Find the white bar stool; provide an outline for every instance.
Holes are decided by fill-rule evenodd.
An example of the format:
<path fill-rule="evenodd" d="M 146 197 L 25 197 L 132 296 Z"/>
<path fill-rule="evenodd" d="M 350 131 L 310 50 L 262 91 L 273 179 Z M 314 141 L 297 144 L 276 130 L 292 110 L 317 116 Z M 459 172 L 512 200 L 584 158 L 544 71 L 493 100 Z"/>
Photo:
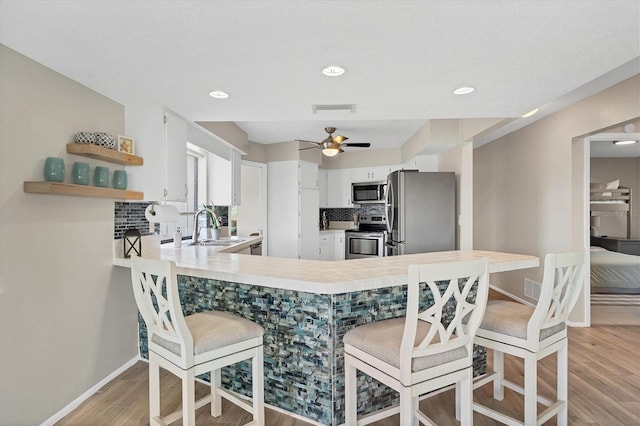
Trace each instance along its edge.
<path fill-rule="evenodd" d="M 473 410 L 507 425 L 540 425 L 557 414 L 557 425 L 567 425 L 568 417 L 568 343 L 566 325 L 567 318 L 576 302 L 584 281 L 585 251 L 545 255 L 543 280 L 539 299 L 535 309 L 516 302 L 495 300 L 488 303 L 484 317 L 476 336 L 475 343 L 493 349 L 493 360 L 494 372 L 477 380 L 474 384 L 474 389 L 493 381 L 493 397 L 498 401 L 504 400 L 504 386 L 524 395 L 524 422 L 518 420 L 478 403 L 473 404 Z M 557 396 L 555 401 L 537 395 L 537 361 L 557 351 Z M 524 359 L 524 388 L 504 378 L 504 353 Z M 537 413 L 537 402 L 549 407 L 541 413 Z"/>
<path fill-rule="evenodd" d="M 400 412 L 400 425 L 435 424 L 418 408 L 418 396 L 452 384 L 456 384 L 456 416 L 464 426 L 472 424 L 472 370 L 474 336 L 482 319 L 488 295 L 488 263 L 486 259 L 473 261 L 409 266 L 409 275 L 406 317 L 384 320 L 357 327 L 347 332 L 344 338 L 345 352 L 345 423 L 350 426 L 363 425 Z M 385 384 L 400 393 L 400 406 L 388 408 L 357 418 L 357 369 Z M 420 283 L 426 283 L 435 300 L 423 312 L 419 312 L 420 292 Z M 442 313 L 449 300 L 455 304 L 455 312 L 450 321 Z M 477 290 L 475 301 L 470 301 L 470 292 L 475 286 Z M 446 281 L 446 287 L 441 291 L 438 286 L 439 281 Z"/>
<path fill-rule="evenodd" d="M 210 311 L 183 316 L 177 285 L 175 262 L 144 259 L 132 256 L 132 280 L 135 299 L 148 330 L 150 424 L 169 424 L 182 417 L 184 425 L 195 425 L 195 410 L 211 402 L 211 416 L 221 416 L 221 396 L 253 414 L 253 421 L 248 424 L 264 426 L 263 353 L 263 328 L 253 322 L 226 312 Z M 242 396 L 230 392 L 220 387 L 221 381 L 220 368 L 250 359 L 252 363 L 252 403 L 245 401 Z M 160 416 L 160 387 L 159 370 L 160 366 L 182 379 L 182 408 L 164 417 Z M 195 402 L 195 376 L 211 372 L 211 394 Z"/>

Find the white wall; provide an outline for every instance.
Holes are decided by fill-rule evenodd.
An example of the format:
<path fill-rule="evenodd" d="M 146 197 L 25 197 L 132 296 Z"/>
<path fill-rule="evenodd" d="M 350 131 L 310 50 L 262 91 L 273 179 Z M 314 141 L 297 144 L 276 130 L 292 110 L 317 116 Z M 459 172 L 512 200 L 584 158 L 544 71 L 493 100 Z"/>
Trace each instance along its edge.
<path fill-rule="evenodd" d="M 47 156 L 64 157 L 68 176 L 73 161 L 87 161 L 92 165 L 106 165 L 113 171 L 116 165 L 66 154 L 65 147 L 78 131 L 105 131 L 116 135 L 124 133 L 124 110 L 122 106 L 50 70 L 0 44 L 0 340 L 0 424 L 40 424 L 115 370 L 137 355 L 137 315 L 128 270 L 112 266 L 114 201 L 105 199 L 29 194 L 23 192 L 23 181 L 41 180 L 44 161 Z"/>
<path fill-rule="evenodd" d="M 572 167 L 572 140 L 579 136 L 591 134 L 618 123 L 640 116 L 640 76 L 636 76 L 608 89 L 546 117 L 528 126 L 501 138 L 474 151 L 474 248 L 537 255 L 542 259 L 546 253 L 577 249 L 573 235 L 573 211 L 581 211 L 572 205 L 579 201 L 579 197 L 572 197 L 572 179 L 574 171 Z M 524 276 L 541 281 L 542 267 L 535 269 L 492 275 L 492 283 L 517 296 L 524 298 L 523 286 Z"/>

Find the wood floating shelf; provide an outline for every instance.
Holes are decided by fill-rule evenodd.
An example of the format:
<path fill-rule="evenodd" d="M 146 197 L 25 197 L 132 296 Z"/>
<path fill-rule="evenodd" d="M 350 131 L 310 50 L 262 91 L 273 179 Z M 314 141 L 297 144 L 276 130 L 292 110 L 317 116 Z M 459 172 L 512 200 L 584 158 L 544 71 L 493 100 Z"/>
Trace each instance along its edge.
<path fill-rule="evenodd" d="M 134 166 L 139 166 L 143 165 L 143 158 L 95 145 L 91 144 L 85 144 L 71 143 L 66 145 L 67 153 L 79 155 L 123 165 Z"/>
<path fill-rule="evenodd" d="M 46 194 L 90 197 L 114 199 L 139 200 L 143 199 L 143 192 L 97 187 L 93 186 L 43 181 L 33 182 L 24 182 L 24 192 L 29 193 Z"/>

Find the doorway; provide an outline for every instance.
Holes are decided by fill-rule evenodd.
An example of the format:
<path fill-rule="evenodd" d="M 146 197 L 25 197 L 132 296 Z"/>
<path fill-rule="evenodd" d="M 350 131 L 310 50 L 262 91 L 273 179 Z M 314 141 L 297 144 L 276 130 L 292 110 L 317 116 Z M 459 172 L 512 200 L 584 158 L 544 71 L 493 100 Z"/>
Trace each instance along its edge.
<path fill-rule="evenodd" d="M 574 247 L 583 247 L 587 250 L 589 259 L 585 280 L 585 289 L 579 303 L 574 312 L 581 314 L 585 325 L 597 324 L 618 325 L 640 325 L 640 295 L 616 294 L 591 294 L 591 247 L 590 228 L 595 223 L 604 225 L 604 221 L 591 221 L 590 194 L 591 182 L 602 182 L 614 179 L 620 180 L 621 185 L 633 188 L 640 187 L 640 158 L 636 152 L 631 158 L 624 158 L 627 154 L 611 153 L 612 141 L 620 138 L 639 139 L 640 133 L 611 132 L 599 133 L 575 140 L 573 144 L 573 170 L 574 242 Z M 631 238 L 638 238 L 638 225 L 637 208 L 633 205 L 632 217 Z M 627 233 L 626 225 L 623 230 L 609 231 L 604 233 L 624 238 Z M 613 226 L 615 217 L 606 218 Z"/>

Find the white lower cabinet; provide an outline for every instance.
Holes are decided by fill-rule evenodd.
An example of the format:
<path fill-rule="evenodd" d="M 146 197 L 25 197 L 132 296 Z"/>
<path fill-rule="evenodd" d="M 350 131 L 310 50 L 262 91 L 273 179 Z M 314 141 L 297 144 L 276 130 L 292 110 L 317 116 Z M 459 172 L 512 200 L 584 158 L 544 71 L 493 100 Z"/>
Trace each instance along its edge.
<path fill-rule="evenodd" d="M 319 260 L 345 260 L 344 231 L 320 231 L 319 248 Z"/>
<path fill-rule="evenodd" d="M 321 232 L 319 239 L 319 260 L 333 260 L 334 253 L 333 240 L 333 234 L 330 234 Z"/>
<path fill-rule="evenodd" d="M 342 232 L 338 232 L 334 233 L 333 252 L 333 260 L 345 260 L 345 234 L 342 230 Z"/>

